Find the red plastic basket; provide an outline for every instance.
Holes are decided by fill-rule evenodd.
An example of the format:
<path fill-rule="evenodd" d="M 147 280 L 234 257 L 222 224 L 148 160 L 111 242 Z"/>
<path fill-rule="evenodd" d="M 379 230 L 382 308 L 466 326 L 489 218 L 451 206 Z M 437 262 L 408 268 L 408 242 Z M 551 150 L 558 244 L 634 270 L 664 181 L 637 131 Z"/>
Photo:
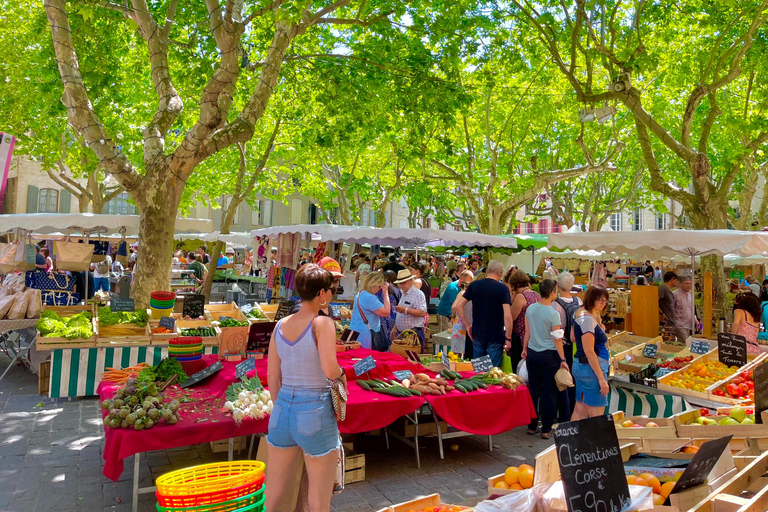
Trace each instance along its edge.
<path fill-rule="evenodd" d="M 208 493 L 191 495 L 166 496 L 157 491 L 156 496 L 160 505 L 164 507 L 171 507 L 175 508 L 190 507 L 220 503 L 244 497 L 256 492 L 262 487 L 264 480 L 264 474 L 249 483 L 238 487 Z"/>
<path fill-rule="evenodd" d="M 161 301 L 168 301 L 176 299 L 176 294 L 172 292 L 164 291 L 156 291 L 151 293 L 150 297 L 156 300 Z"/>
<path fill-rule="evenodd" d="M 203 342 L 203 337 L 190 336 L 192 337 L 181 337 L 171 338 L 169 341 L 169 345 L 195 345 L 199 344 Z"/>

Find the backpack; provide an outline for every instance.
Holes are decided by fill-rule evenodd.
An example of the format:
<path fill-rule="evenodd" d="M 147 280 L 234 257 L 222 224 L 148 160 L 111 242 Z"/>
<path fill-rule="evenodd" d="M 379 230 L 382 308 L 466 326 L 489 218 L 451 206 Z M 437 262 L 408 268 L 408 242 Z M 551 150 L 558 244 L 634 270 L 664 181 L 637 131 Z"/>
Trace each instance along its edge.
<path fill-rule="evenodd" d="M 563 309 L 565 311 L 566 321 L 566 325 L 563 327 L 565 332 L 564 341 L 568 343 L 572 342 L 571 334 L 574 322 L 575 321 L 574 316 L 576 312 L 582 305 L 578 299 L 575 296 L 570 303 L 561 298 L 555 300 Z"/>
<path fill-rule="evenodd" d="M 97 263 L 96 268 L 97 273 L 101 274 L 102 275 L 108 274 L 110 271 L 110 262 L 105 259 L 105 260 L 101 261 Z"/>

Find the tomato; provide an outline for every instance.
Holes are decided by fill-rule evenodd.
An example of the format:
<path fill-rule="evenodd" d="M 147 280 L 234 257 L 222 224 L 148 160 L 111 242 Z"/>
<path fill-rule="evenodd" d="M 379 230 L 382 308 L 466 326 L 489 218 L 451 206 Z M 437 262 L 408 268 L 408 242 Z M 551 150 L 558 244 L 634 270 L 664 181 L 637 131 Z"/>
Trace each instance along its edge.
<path fill-rule="evenodd" d="M 700 411 L 700 415 L 703 416 L 709 416 L 709 409 L 705 408 L 701 408 Z"/>
<path fill-rule="evenodd" d="M 754 388 L 754 382 L 752 381 L 750 381 L 746 383 L 750 390 L 753 390 Z"/>

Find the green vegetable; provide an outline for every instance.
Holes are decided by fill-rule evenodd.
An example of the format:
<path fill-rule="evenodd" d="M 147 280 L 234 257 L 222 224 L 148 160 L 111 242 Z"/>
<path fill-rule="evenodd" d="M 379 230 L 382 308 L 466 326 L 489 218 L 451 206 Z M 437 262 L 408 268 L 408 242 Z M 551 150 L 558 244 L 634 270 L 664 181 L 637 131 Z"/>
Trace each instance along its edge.
<path fill-rule="evenodd" d="M 246 321 L 240 321 L 230 318 L 220 321 L 219 326 L 222 327 L 236 327 L 247 326 L 250 324 Z"/>
<path fill-rule="evenodd" d="M 98 316 L 100 324 L 106 326 L 120 324 L 126 324 L 133 323 L 140 327 L 145 326 L 149 318 L 149 316 L 145 310 L 139 310 L 132 312 L 112 312 L 111 307 L 100 307 L 98 310 Z"/>
<path fill-rule="evenodd" d="M 259 309 L 255 308 L 248 312 L 249 313 L 244 313 L 246 317 L 258 319 L 266 319 L 266 318 L 265 314 Z"/>
<path fill-rule="evenodd" d="M 241 391 L 247 390 L 248 391 L 259 391 L 264 389 L 257 375 L 256 377 L 250 378 L 242 378 L 240 382 L 237 382 L 230 385 L 226 392 L 227 399 L 230 401 L 235 401 Z"/>
<path fill-rule="evenodd" d="M 155 367 L 153 369 L 155 380 L 163 381 L 164 382 L 169 380 L 174 375 L 178 375 L 177 383 L 181 383 L 187 379 L 187 376 L 179 362 L 174 358 L 166 357 Z"/>
<path fill-rule="evenodd" d="M 43 337 L 62 337 L 70 340 L 77 338 L 89 338 L 94 335 L 91 321 L 93 316 L 88 312 L 82 312 L 69 317 L 61 317 L 51 310 L 45 310 L 36 324 L 37 329 Z"/>

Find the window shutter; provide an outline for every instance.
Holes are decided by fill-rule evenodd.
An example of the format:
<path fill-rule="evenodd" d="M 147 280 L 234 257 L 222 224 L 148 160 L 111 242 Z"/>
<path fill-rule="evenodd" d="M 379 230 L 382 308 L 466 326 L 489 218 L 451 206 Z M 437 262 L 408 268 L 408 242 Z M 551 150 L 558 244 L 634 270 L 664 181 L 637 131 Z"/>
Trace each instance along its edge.
<path fill-rule="evenodd" d="M 69 191 L 65 190 L 61 190 L 59 198 L 59 213 L 70 213 L 71 203 L 71 199 L 72 195 Z"/>
<path fill-rule="evenodd" d="M 27 192 L 27 200 L 26 213 L 37 213 L 38 209 L 38 188 L 29 184 Z"/>

